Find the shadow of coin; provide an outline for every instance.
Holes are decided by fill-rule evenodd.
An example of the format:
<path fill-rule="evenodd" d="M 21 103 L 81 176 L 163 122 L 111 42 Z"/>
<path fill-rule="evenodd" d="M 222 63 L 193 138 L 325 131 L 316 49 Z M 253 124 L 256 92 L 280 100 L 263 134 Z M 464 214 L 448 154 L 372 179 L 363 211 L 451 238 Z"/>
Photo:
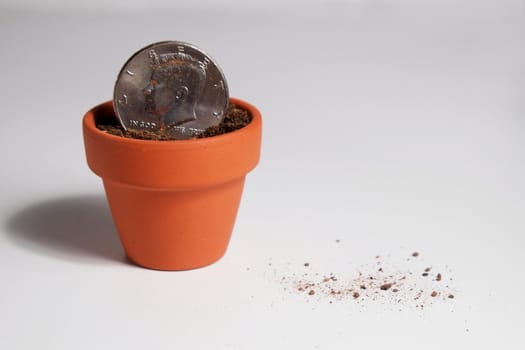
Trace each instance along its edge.
<path fill-rule="evenodd" d="M 9 240 L 18 246 L 37 253 L 75 262 L 88 263 L 106 263 L 110 261 L 128 263 L 122 248 L 105 199 L 104 195 L 82 195 L 46 200 L 18 210 L 9 217 L 5 226 Z"/>

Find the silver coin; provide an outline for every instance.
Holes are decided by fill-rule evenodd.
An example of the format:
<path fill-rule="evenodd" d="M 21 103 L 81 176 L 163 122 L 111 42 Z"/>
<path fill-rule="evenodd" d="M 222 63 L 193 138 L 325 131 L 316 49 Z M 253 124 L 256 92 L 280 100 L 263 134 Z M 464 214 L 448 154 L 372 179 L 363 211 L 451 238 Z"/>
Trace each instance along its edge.
<path fill-rule="evenodd" d="M 190 138 L 211 126 L 218 125 L 224 118 L 228 105 L 228 89 L 224 75 L 214 60 L 202 50 L 190 44 L 176 41 L 166 41 L 149 45 L 138 51 L 125 63 L 119 74 L 115 85 L 113 102 L 118 119 L 124 129 L 163 131 L 177 139 L 185 139 Z"/>

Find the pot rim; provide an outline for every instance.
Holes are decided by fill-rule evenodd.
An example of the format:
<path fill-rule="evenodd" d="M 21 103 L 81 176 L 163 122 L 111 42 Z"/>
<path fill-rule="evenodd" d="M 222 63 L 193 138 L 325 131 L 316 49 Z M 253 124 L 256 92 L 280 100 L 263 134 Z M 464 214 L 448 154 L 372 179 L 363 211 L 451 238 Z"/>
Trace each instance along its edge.
<path fill-rule="evenodd" d="M 213 186 L 243 177 L 257 165 L 260 157 L 262 126 L 262 116 L 256 107 L 239 99 L 230 98 L 231 102 L 249 111 L 252 116 L 251 122 L 242 128 L 220 135 L 198 139 L 165 141 L 132 139 L 109 134 L 97 128 L 95 122 L 96 116 L 116 118 L 111 100 L 90 109 L 84 116 L 83 125 L 84 142 L 88 166 L 106 182 L 116 182 L 135 187 L 165 189 L 193 189 Z"/>
<path fill-rule="evenodd" d="M 234 97 L 229 97 L 230 102 L 244 109 L 248 110 L 252 117 L 251 122 L 239 129 L 215 136 L 201 138 L 197 138 L 178 140 L 147 140 L 124 137 L 107 133 L 97 128 L 95 121 L 96 109 L 108 108 L 110 103 L 114 113 L 113 101 L 107 101 L 100 104 L 89 110 L 85 115 L 83 119 L 83 125 L 89 136 L 100 137 L 112 141 L 123 143 L 141 145 L 141 146 L 148 145 L 148 147 L 160 147 L 165 148 L 168 144 L 171 148 L 175 144 L 181 148 L 188 147 L 195 147 L 197 144 L 204 145 L 222 142 L 224 138 L 232 137 L 234 135 L 241 132 L 246 132 L 253 128 L 257 127 L 257 124 L 261 122 L 261 113 L 256 107 L 249 103 Z"/>

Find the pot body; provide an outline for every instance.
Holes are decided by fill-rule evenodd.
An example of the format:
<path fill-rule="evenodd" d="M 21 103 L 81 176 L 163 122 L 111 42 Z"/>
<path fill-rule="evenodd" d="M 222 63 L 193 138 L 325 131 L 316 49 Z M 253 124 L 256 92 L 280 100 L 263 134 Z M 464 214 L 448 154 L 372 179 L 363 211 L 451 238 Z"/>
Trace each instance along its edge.
<path fill-rule="evenodd" d="M 231 99 L 231 102 L 249 111 L 253 120 L 244 128 L 222 135 L 194 140 L 156 141 L 129 139 L 108 134 L 96 128 L 96 121 L 116 119 L 111 102 L 104 103 L 87 112 L 83 121 L 84 141 L 88 166 L 102 178 L 108 201 L 117 230 L 126 253 L 133 262 L 145 267 L 162 270 L 183 270 L 201 267 L 213 263 L 223 256 L 228 246 L 240 202 L 246 174 L 259 162 L 262 124 L 260 113 L 254 106 L 237 99 Z"/>

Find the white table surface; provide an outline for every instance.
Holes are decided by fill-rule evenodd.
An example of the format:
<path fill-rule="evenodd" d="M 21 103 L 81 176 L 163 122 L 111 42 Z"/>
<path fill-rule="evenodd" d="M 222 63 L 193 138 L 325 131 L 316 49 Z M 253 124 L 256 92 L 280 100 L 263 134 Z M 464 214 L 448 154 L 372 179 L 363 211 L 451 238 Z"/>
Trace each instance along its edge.
<path fill-rule="evenodd" d="M 521 349 L 524 343 L 525 119 L 525 9 L 523 1 L 404 1 L 394 5 L 384 1 L 360 1 L 336 4 L 251 10 L 240 8 L 112 13 L 108 12 L 0 12 L 2 128 L 0 162 L 0 348 L 7 349 L 345 349 L 353 348 L 452 349 Z M 88 108 L 112 98 L 113 83 L 121 66 L 132 53 L 148 43 L 167 39 L 184 40 L 206 49 L 219 63 L 227 76 L 231 95 L 253 103 L 263 112 L 264 132 L 261 163 L 249 176 L 227 256 L 211 267 L 185 272 L 159 272 L 136 267 L 126 260 L 108 211 L 101 182 L 86 166 L 81 133 L 81 117 Z M 404 290 L 399 303 L 384 296 L 334 299 L 318 290 L 314 297 L 298 291 L 292 280 L 307 271 L 312 280 L 334 272 L 340 283 L 353 280 L 358 272 L 373 273 L 376 254 L 388 266 L 415 273 L 412 282 L 426 291 L 432 288 L 417 275 L 425 265 L 443 273 L 454 299 L 427 299 L 421 310 Z M 421 253 L 416 260 L 409 256 L 414 250 Z"/>

